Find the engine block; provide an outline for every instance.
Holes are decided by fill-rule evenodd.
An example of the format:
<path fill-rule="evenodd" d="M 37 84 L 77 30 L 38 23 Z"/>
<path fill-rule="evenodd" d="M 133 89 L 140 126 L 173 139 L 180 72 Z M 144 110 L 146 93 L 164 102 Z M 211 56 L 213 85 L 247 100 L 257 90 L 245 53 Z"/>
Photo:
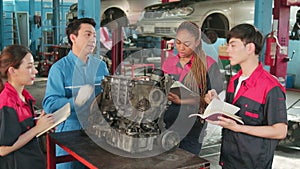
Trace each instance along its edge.
<path fill-rule="evenodd" d="M 89 120 L 89 124 L 88 132 L 100 138 L 113 147 L 117 148 L 130 153 L 150 151 L 153 150 L 155 144 L 167 150 L 172 148 L 179 143 L 179 136 L 174 132 L 164 130 L 163 114 L 168 105 L 167 95 L 173 82 L 172 78 L 160 72 L 156 72 L 150 76 L 135 78 L 130 78 L 123 76 L 107 76 L 102 82 L 103 92 L 97 96 L 91 106 Z"/>

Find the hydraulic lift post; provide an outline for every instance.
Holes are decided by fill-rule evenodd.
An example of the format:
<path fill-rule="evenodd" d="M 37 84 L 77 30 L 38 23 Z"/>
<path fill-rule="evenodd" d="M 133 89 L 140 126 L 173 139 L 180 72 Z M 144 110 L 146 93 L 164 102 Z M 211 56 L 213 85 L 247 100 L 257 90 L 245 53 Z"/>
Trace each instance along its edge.
<path fill-rule="evenodd" d="M 277 22 L 278 26 L 277 37 L 279 45 L 277 45 L 276 52 L 276 54 L 275 65 L 270 67 L 270 73 L 274 75 L 279 78 L 280 77 L 284 79 L 286 79 L 287 71 L 287 61 L 284 59 L 288 57 L 288 53 L 289 33 L 289 24 L 290 10 L 290 6 L 284 5 L 284 3 L 280 0 L 275 0 L 274 2 L 273 15 L 273 23 L 275 27 Z"/>

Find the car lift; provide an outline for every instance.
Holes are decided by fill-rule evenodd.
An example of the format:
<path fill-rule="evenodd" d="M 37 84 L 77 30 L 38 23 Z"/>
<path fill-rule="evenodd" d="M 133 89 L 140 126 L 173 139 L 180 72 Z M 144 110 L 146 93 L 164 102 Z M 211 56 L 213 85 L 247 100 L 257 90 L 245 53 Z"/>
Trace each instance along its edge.
<path fill-rule="evenodd" d="M 290 6 L 300 6 L 300 0 L 274 0 L 273 17 L 274 23 L 278 22 L 278 26 L 277 37 L 279 45 L 278 44 L 276 50 L 275 65 L 270 67 L 270 73 L 274 75 L 279 78 L 280 77 L 286 81 L 287 69 L 287 62 L 291 60 L 288 56 L 289 36 L 289 30 Z M 285 139 L 281 141 L 279 145 L 285 147 L 300 150 L 300 126 L 299 111 L 296 109 L 299 104 L 300 98 L 295 103 L 288 107 L 288 134 Z M 297 118 L 291 120 L 291 117 L 296 110 Z"/>

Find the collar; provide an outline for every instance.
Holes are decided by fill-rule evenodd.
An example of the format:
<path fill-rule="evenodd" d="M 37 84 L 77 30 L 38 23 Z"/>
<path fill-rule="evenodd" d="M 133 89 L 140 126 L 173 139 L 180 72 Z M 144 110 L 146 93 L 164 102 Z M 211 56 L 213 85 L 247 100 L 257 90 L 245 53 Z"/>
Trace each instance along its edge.
<path fill-rule="evenodd" d="M 20 104 L 25 103 L 19 98 L 18 94 L 16 90 L 9 82 L 5 82 L 5 88 L 9 94 L 10 93 L 11 93 L 13 97 L 14 97 L 17 102 L 18 103 Z M 25 98 L 26 101 L 29 101 L 29 99 L 32 103 L 34 105 L 36 101 L 32 95 L 25 89 L 23 89 L 22 94 Z"/>
<path fill-rule="evenodd" d="M 259 63 L 259 65 L 257 67 L 252 73 L 246 80 L 244 80 L 246 86 L 251 87 L 253 87 L 263 72 L 264 71 L 263 67 L 261 63 Z M 239 71 L 235 79 L 241 78 L 239 77 L 242 75 L 242 71 L 243 70 Z"/>
<path fill-rule="evenodd" d="M 89 64 L 90 59 L 90 55 L 87 56 L 87 63 L 84 63 L 81 59 L 77 58 L 79 57 L 75 55 L 72 51 L 71 49 L 68 54 L 68 55 L 74 63 L 78 64 L 80 66 L 84 66 Z"/>
<path fill-rule="evenodd" d="M 190 58 L 189 62 L 187 62 L 185 66 L 187 66 L 187 68 L 191 68 L 192 64 L 194 60 L 194 54 L 191 59 Z M 177 67 L 181 67 L 182 68 L 181 64 L 180 63 L 180 57 L 178 54 L 176 58 L 177 58 L 177 64 L 176 65 Z"/>

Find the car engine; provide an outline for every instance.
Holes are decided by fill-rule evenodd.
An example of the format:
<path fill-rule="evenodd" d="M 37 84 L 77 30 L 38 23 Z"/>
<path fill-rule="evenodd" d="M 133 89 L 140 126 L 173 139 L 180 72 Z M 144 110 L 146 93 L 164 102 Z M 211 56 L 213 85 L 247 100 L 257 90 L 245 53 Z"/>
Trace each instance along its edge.
<path fill-rule="evenodd" d="M 130 153 L 142 152 L 154 150 L 157 147 L 165 150 L 169 150 L 177 146 L 180 141 L 179 135 L 175 132 L 164 129 L 163 114 L 168 106 L 168 101 L 167 96 L 171 86 L 174 81 L 169 75 L 165 75 L 161 70 L 154 70 L 150 76 L 144 76 L 131 78 L 119 75 L 107 76 L 102 82 L 103 93 L 97 96 L 90 108 L 89 125 L 87 132 L 101 139 L 111 146 Z"/>

